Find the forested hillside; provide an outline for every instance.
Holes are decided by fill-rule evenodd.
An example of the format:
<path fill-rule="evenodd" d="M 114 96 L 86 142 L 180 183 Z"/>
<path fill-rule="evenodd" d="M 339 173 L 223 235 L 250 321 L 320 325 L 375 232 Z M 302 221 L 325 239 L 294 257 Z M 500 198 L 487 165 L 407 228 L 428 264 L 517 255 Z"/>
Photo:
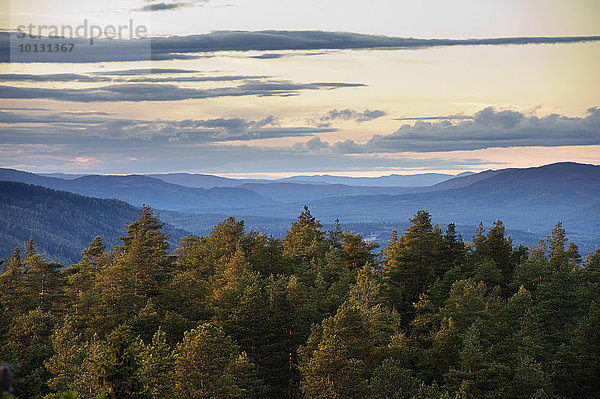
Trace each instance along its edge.
<path fill-rule="evenodd" d="M 81 253 L 96 236 L 102 236 L 109 247 L 119 242 L 118 237 L 125 232 L 125 225 L 134 221 L 139 217 L 140 209 L 118 200 L 92 198 L 61 191 L 57 191 L 37 186 L 0 180 L 0 259 L 6 259 L 15 247 L 22 246 L 32 237 L 35 241 L 39 252 L 50 255 L 51 259 L 69 264 L 79 261 Z M 168 232 L 177 240 L 185 234 L 181 231 L 167 226 Z"/>
<path fill-rule="evenodd" d="M 0 361 L 5 361 L 2 384 L 17 398 L 527 398 L 600 398 L 600 249 L 582 259 L 575 244 L 569 242 L 560 223 L 535 248 L 514 247 L 501 222 L 479 227 L 468 243 L 458 236 L 452 223 L 442 230 L 424 210 L 416 213 L 405 232 L 393 233 L 379 255 L 377 245 L 339 227 L 326 232 L 306 207 L 281 240 L 254 231 L 246 232 L 243 223 L 230 217 L 217 225 L 207 237 L 186 236 L 172 255 L 163 226 L 150 208 L 145 207 L 139 220 L 129 225 L 118 247 L 110 252 L 99 237 L 93 240 L 78 262 L 62 269 L 40 257 L 33 242 L 7 259 L 0 275 Z"/>

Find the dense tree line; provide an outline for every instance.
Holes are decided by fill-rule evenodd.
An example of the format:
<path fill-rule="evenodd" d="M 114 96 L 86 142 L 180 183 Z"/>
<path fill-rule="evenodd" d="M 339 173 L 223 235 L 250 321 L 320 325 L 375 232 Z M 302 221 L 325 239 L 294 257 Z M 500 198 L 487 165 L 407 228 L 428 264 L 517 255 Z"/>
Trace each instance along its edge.
<path fill-rule="evenodd" d="M 22 254 L 18 248 L 2 266 L 0 278 L 0 380 L 6 396 L 20 398 L 485 398 L 600 398 L 600 248 L 582 260 L 574 243 L 569 244 L 560 223 L 536 248 L 514 247 L 500 220 L 486 231 L 481 225 L 469 243 L 458 236 L 452 223 L 443 232 L 426 211 L 418 211 L 402 236 L 394 231 L 386 247 L 377 252 L 377 245 L 339 227 L 326 232 L 306 207 L 283 240 L 244 230 L 244 222 L 230 218 L 218 224 L 207 237 L 186 236 L 172 253 L 159 218 L 146 206 L 139 220 L 129 225 L 120 245 L 108 252 L 101 238 L 94 239 L 77 263 L 67 267 L 44 260 L 31 240 Z"/>

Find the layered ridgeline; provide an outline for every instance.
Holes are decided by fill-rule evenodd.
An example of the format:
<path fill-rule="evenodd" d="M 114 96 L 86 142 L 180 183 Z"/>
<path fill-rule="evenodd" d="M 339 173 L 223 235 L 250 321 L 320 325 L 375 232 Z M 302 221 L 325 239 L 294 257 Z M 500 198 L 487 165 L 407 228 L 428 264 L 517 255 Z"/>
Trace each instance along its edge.
<path fill-rule="evenodd" d="M 440 224 L 456 223 L 458 232 L 469 238 L 480 222 L 489 227 L 499 218 L 510 227 L 509 232 L 516 244 L 533 245 L 559 221 L 585 252 L 593 251 L 600 243 L 600 166 L 571 163 L 559 163 L 535 168 L 488 171 L 456 177 L 445 175 L 391 176 L 380 178 L 337 178 L 330 176 L 300 176 L 276 181 L 231 179 L 208 175 L 182 174 L 107 176 L 56 175 L 52 177 L 0 168 L 0 180 L 18 181 L 100 198 L 116 198 L 136 206 L 147 204 L 161 211 L 166 222 L 196 234 L 208 234 L 215 224 L 229 216 L 245 220 L 249 227 L 282 237 L 300 209 L 307 203 L 328 229 L 332 227 L 337 217 L 349 228 L 384 244 L 395 226 L 405 227 L 407 219 L 419 209 L 428 209 Z M 407 187 L 406 184 L 424 184 L 431 178 L 445 180 L 430 186 Z M 403 185 L 381 186 L 382 183 Z"/>
<path fill-rule="evenodd" d="M 91 175 L 68 179 L 42 176 L 31 173 L 8 169 L 0 169 L 0 180 L 26 183 L 98 198 L 115 198 L 137 206 L 149 204 L 155 208 L 193 212 L 199 212 L 222 211 L 232 209 L 272 205 L 274 201 L 262 197 L 256 193 L 247 189 L 231 187 L 215 187 L 210 189 L 196 188 L 167 183 L 161 180 L 142 175 L 112 176 Z"/>
<path fill-rule="evenodd" d="M 296 176 L 286 178 L 274 179 L 245 179 L 227 178 L 213 175 L 190 173 L 179 173 L 147 174 L 146 176 L 162 180 L 169 183 L 191 187 L 207 188 L 218 187 L 236 187 L 248 183 L 288 183 L 319 184 L 323 185 L 334 184 L 353 186 L 401 187 L 426 187 L 457 177 L 470 175 L 474 172 L 465 172 L 455 175 L 430 173 L 410 175 L 400 175 L 394 174 L 386 176 L 376 177 L 346 177 L 326 175 Z M 84 174 L 46 173 L 40 175 L 44 176 L 61 178 L 66 179 L 73 179 L 85 176 Z"/>
<path fill-rule="evenodd" d="M 294 215 L 305 204 L 309 204 L 312 211 L 330 229 L 337 217 L 349 228 L 384 244 L 395 226 L 405 226 L 406 220 L 418 210 L 422 208 L 431 212 L 436 222 L 441 224 L 456 223 L 458 232 L 469 238 L 480 222 L 489 227 L 498 219 L 504 220 L 515 243 L 534 246 L 559 220 L 572 237 L 577 239 L 584 252 L 593 251 L 600 243 L 600 166 L 571 163 L 558 163 L 535 168 L 490 171 L 453 178 L 428 187 L 379 187 L 279 182 L 245 183 L 239 186 L 249 189 L 278 202 L 275 206 L 236 210 L 216 215 L 212 213 L 179 214 L 165 211 L 165 220 L 199 234 L 207 234 L 215 223 L 229 215 L 246 220 L 250 226 L 282 237 Z"/>
<path fill-rule="evenodd" d="M 535 244 L 535 235 L 539 236 L 550 230 L 558 221 L 562 222 L 566 230 L 591 252 L 600 244 L 600 213 L 594 210 L 600 209 L 600 166 L 565 163 L 561 163 L 535 168 L 513 169 L 482 173 L 454 179 L 426 188 L 426 192 L 398 195 L 374 195 L 324 199 L 307 201 L 315 215 L 327 221 L 338 216 L 344 223 L 378 222 L 404 220 L 421 208 L 429 210 L 440 224 L 454 223 L 468 228 L 460 231 L 464 234 L 482 222 L 488 227 L 497 219 L 503 220 L 511 229 L 511 235 L 519 237 L 519 242 L 528 245 Z M 278 207 L 263 215 L 274 217 L 288 215 L 293 207 Z"/>
<path fill-rule="evenodd" d="M 81 253 L 97 235 L 102 237 L 109 246 L 117 244 L 120 236 L 125 232 L 125 225 L 134 222 L 139 216 L 140 209 L 124 202 L 112 199 L 98 199 L 21 183 L 0 181 L 0 259 L 6 259 L 16 246 L 22 247 L 32 237 L 37 244 L 38 250 L 52 260 L 67 264 L 75 263 L 80 257 Z M 166 231 L 172 235 L 171 242 L 176 243 L 185 233 L 168 225 Z"/>
<path fill-rule="evenodd" d="M 458 237 L 452 224 L 442 228 L 432 224 L 429 213 L 417 211 L 404 232 L 393 233 L 381 256 L 375 256 L 377 245 L 339 227 L 327 232 L 306 207 L 281 240 L 246 229 L 243 222 L 230 218 L 216 225 L 207 237 L 186 236 L 173 255 L 160 221 L 146 206 L 139 220 L 129 224 L 118 246 L 108 251 L 101 239 L 94 239 L 76 264 L 61 269 L 41 257 L 33 241 L 12 256 L 0 269 L 0 362 L 3 370 L 2 387 L 20 399 L 97 398 L 379 398 L 549 398 L 554 399 L 597 398 L 600 367 L 600 248 L 583 260 L 560 224 L 548 232 L 548 238 L 531 250 L 513 245 L 501 221 L 487 229 L 477 228 L 468 244 Z"/>

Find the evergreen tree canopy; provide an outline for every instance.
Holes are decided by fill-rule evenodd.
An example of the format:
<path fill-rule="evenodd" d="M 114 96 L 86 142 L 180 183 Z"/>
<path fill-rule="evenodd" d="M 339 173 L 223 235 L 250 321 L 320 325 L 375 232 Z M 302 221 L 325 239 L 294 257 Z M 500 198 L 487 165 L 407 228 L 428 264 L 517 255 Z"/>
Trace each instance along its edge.
<path fill-rule="evenodd" d="M 227 217 L 205 237 L 186 236 L 172 253 L 160 220 L 149 207 L 144 207 L 138 220 L 128 225 L 120 245 L 109 250 L 100 237 L 93 238 L 76 263 L 65 266 L 46 261 L 31 239 L 24 249 L 17 248 L 0 269 L 0 362 L 4 375 L 10 374 L 15 398 L 49 399 L 70 398 L 357 398 L 364 399 L 537 398 L 599 398 L 600 298 L 600 249 L 583 257 L 559 222 L 544 242 L 532 248 L 514 247 L 501 220 L 486 229 L 481 223 L 469 244 L 464 242 L 451 223 L 443 233 L 425 210 L 417 212 L 403 235 L 394 231 L 382 252 L 376 255 L 377 245 L 352 232 L 344 231 L 338 220 L 333 231 L 325 232 L 306 206 L 283 240 L 254 231 L 246 232 L 242 221 Z"/>

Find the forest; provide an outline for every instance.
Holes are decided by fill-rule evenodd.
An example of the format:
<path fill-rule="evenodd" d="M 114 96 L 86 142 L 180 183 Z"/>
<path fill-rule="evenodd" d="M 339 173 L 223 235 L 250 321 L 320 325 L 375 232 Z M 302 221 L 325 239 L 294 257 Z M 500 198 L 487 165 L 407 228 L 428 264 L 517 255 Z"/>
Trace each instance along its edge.
<path fill-rule="evenodd" d="M 31 239 L 21 251 L 18 247 L 0 267 L 0 397 L 60 399 L 91 398 L 418 398 L 425 399 L 460 398 L 600 398 L 600 248 L 582 257 L 560 223 L 535 247 L 514 246 L 501 220 L 490 226 L 480 225 L 468 241 L 457 234 L 453 224 L 440 228 L 426 211 L 417 212 L 404 232 L 393 232 L 384 249 L 337 224 L 327 232 L 306 206 L 282 239 L 244 229 L 244 222 L 231 218 L 221 221 L 208 236 L 185 236 L 173 250 L 158 214 L 144 206 L 140 219 L 128 225 L 120 244 L 109 250 L 101 238 L 95 237 L 76 264 L 63 265 L 45 260 Z"/>

